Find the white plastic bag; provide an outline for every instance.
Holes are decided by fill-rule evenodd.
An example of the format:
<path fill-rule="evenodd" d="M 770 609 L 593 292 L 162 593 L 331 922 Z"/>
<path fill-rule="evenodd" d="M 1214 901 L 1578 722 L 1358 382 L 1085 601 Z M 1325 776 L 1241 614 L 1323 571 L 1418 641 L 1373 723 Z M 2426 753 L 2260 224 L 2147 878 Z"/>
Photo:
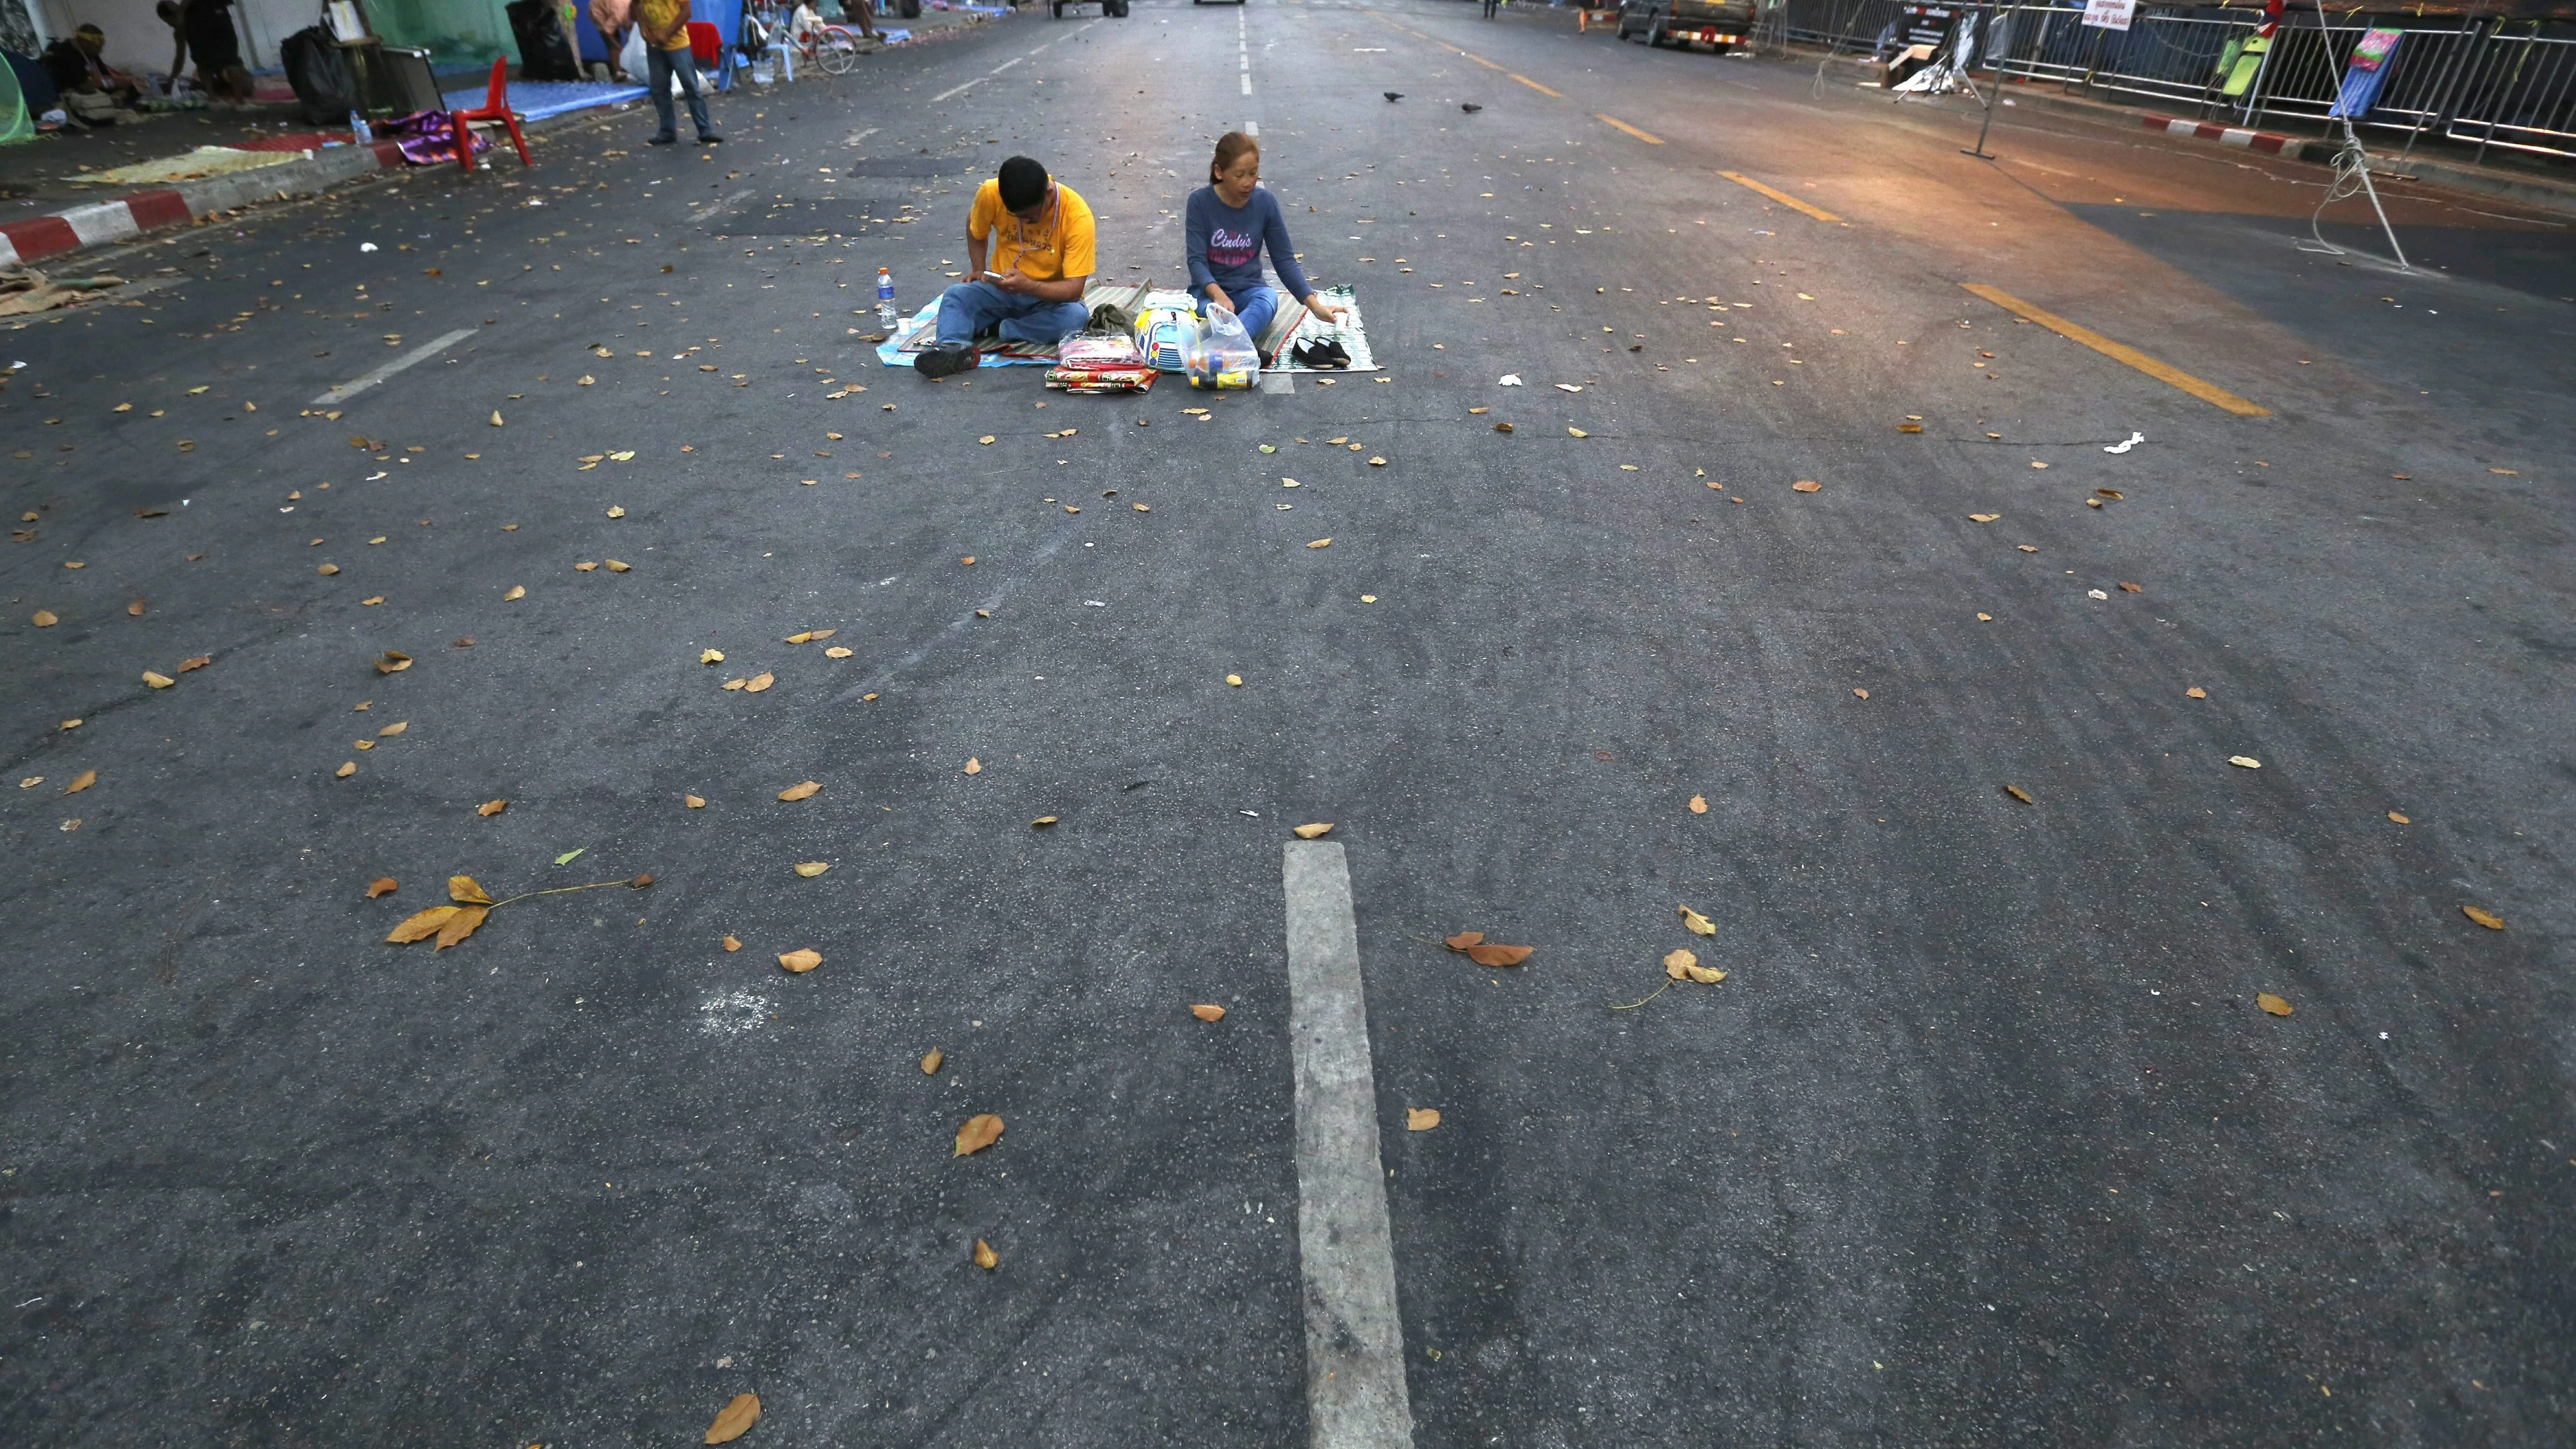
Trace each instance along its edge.
<path fill-rule="evenodd" d="M 1197 343 L 1188 353 L 1187 370 L 1193 388 L 1250 388 L 1260 369 L 1260 358 L 1252 340 L 1234 311 L 1212 304 L 1207 308 L 1205 329 Z"/>
<path fill-rule="evenodd" d="M 648 53 L 639 25 L 630 25 L 627 30 L 625 43 L 621 48 L 619 59 L 620 67 L 631 80 L 642 82 L 648 77 Z"/>

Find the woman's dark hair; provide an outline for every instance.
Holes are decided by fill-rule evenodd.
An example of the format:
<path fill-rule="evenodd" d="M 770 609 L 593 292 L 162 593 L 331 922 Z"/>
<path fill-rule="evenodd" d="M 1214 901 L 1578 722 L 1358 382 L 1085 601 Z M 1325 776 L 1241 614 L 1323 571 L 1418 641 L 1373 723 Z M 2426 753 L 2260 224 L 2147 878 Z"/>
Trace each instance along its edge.
<path fill-rule="evenodd" d="M 1209 180 L 1212 185 L 1218 181 L 1222 173 L 1236 163 L 1247 152 L 1258 153 L 1258 142 L 1252 137 L 1240 131 L 1229 131 L 1218 139 L 1210 169 Z"/>

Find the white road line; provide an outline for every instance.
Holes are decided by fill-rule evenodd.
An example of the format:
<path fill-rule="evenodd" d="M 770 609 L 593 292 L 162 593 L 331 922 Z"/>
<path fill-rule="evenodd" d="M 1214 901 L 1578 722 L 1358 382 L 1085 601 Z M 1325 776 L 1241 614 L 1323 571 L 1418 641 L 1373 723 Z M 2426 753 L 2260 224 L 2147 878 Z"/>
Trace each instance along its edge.
<path fill-rule="evenodd" d="M 1238 48 L 1239 78 L 1242 95 L 1252 95 L 1246 34 L 1246 14 L 1244 10 L 1238 9 Z"/>
<path fill-rule="evenodd" d="M 1346 859 L 1339 842 L 1286 842 L 1283 870 L 1299 1199 L 1298 1227 L 1306 1340 L 1311 1449 L 1412 1449 L 1412 1432 L 1362 979 Z"/>
<path fill-rule="evenodd" d="M 440 354 L 459 342 L 476 335 L 477 329 L 455 330 L 349 381 L 335 385 L 324 393 L 309 400 L 308 406 L 322 407 L 345 401 L 378 385 L 397 373 Z"/>
<path fill-rule="evenodd" d="M 869 127 L 853 133 L 846 137 L 843 144 L 849 146 L 856 146 L 864 142 L 866 138 L 878 132 L 879 127 Z"/>

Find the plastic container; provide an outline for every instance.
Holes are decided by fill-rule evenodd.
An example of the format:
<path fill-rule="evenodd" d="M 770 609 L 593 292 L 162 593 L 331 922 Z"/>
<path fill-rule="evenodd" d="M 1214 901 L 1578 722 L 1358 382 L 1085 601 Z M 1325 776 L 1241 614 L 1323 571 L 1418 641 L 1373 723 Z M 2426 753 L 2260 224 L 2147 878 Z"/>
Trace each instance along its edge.
<path fill-rule="evenodd" d="M 1260 357 L 1248 332 L 1231 309 L 1210 305 L 1197 343 L 1185 351 L 1186 371 L 1193 388 L 1235 389 L 1252 387 L 1260 372 Z"/>
<path fill-rule="evenodd" d="M 364 145 L 373 142 L 372 129 L 362 113 L 352 110 L 349 114 L 350 127 L 354 144 Z"/>
<path fill-rule="evenodd" d="M 880 267 L 877 276 L 876 290 L 877 300 L 877 315 L 880 326 L 890 330 L 895 326 L 898 320 L 894 283 L 888 268 Z"/>

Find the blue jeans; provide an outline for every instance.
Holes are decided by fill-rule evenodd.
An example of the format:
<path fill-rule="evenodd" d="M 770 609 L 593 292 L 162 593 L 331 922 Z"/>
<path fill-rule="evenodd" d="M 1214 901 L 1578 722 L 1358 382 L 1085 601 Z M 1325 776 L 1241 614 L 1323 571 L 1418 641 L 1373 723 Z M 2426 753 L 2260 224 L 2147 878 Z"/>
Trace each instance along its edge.
<path fill-rule="evenodd" d="M 1051 346 L 1086 324 L 1090 311 L 1081 301 L 1053 302 L 1008 292 L 988 282 L 978 280 L 951 285 L 942 295 L 936 323 L 936 340 L 941 343 L 971 343 L 980 333 L 997 326 L 1003 340 Z"/>
<path fill-rule="evenodd" d="M 1276 315 L 1283 299 L 1276 289 L 1265 286 L 1253 286 L 1237 292 L 1229 288 L 1228 293 L 1239 304 L 1237 318 L 1256 343 Z M 1204 319 L 1212 303 L 1202 291 L 1199 296 L 1198 315 Z"/>
<path fill-rule="evenodd" d="M 675 137 L 675 112 L 670 90 L 672 77 L 676 74 L 680 79 L 698 135 L 703 138 L 714 134 L 692 51 L 685 47 L 678 50 L 648 49 L 648 86 L 659 121 L 659 136 Z"/>

